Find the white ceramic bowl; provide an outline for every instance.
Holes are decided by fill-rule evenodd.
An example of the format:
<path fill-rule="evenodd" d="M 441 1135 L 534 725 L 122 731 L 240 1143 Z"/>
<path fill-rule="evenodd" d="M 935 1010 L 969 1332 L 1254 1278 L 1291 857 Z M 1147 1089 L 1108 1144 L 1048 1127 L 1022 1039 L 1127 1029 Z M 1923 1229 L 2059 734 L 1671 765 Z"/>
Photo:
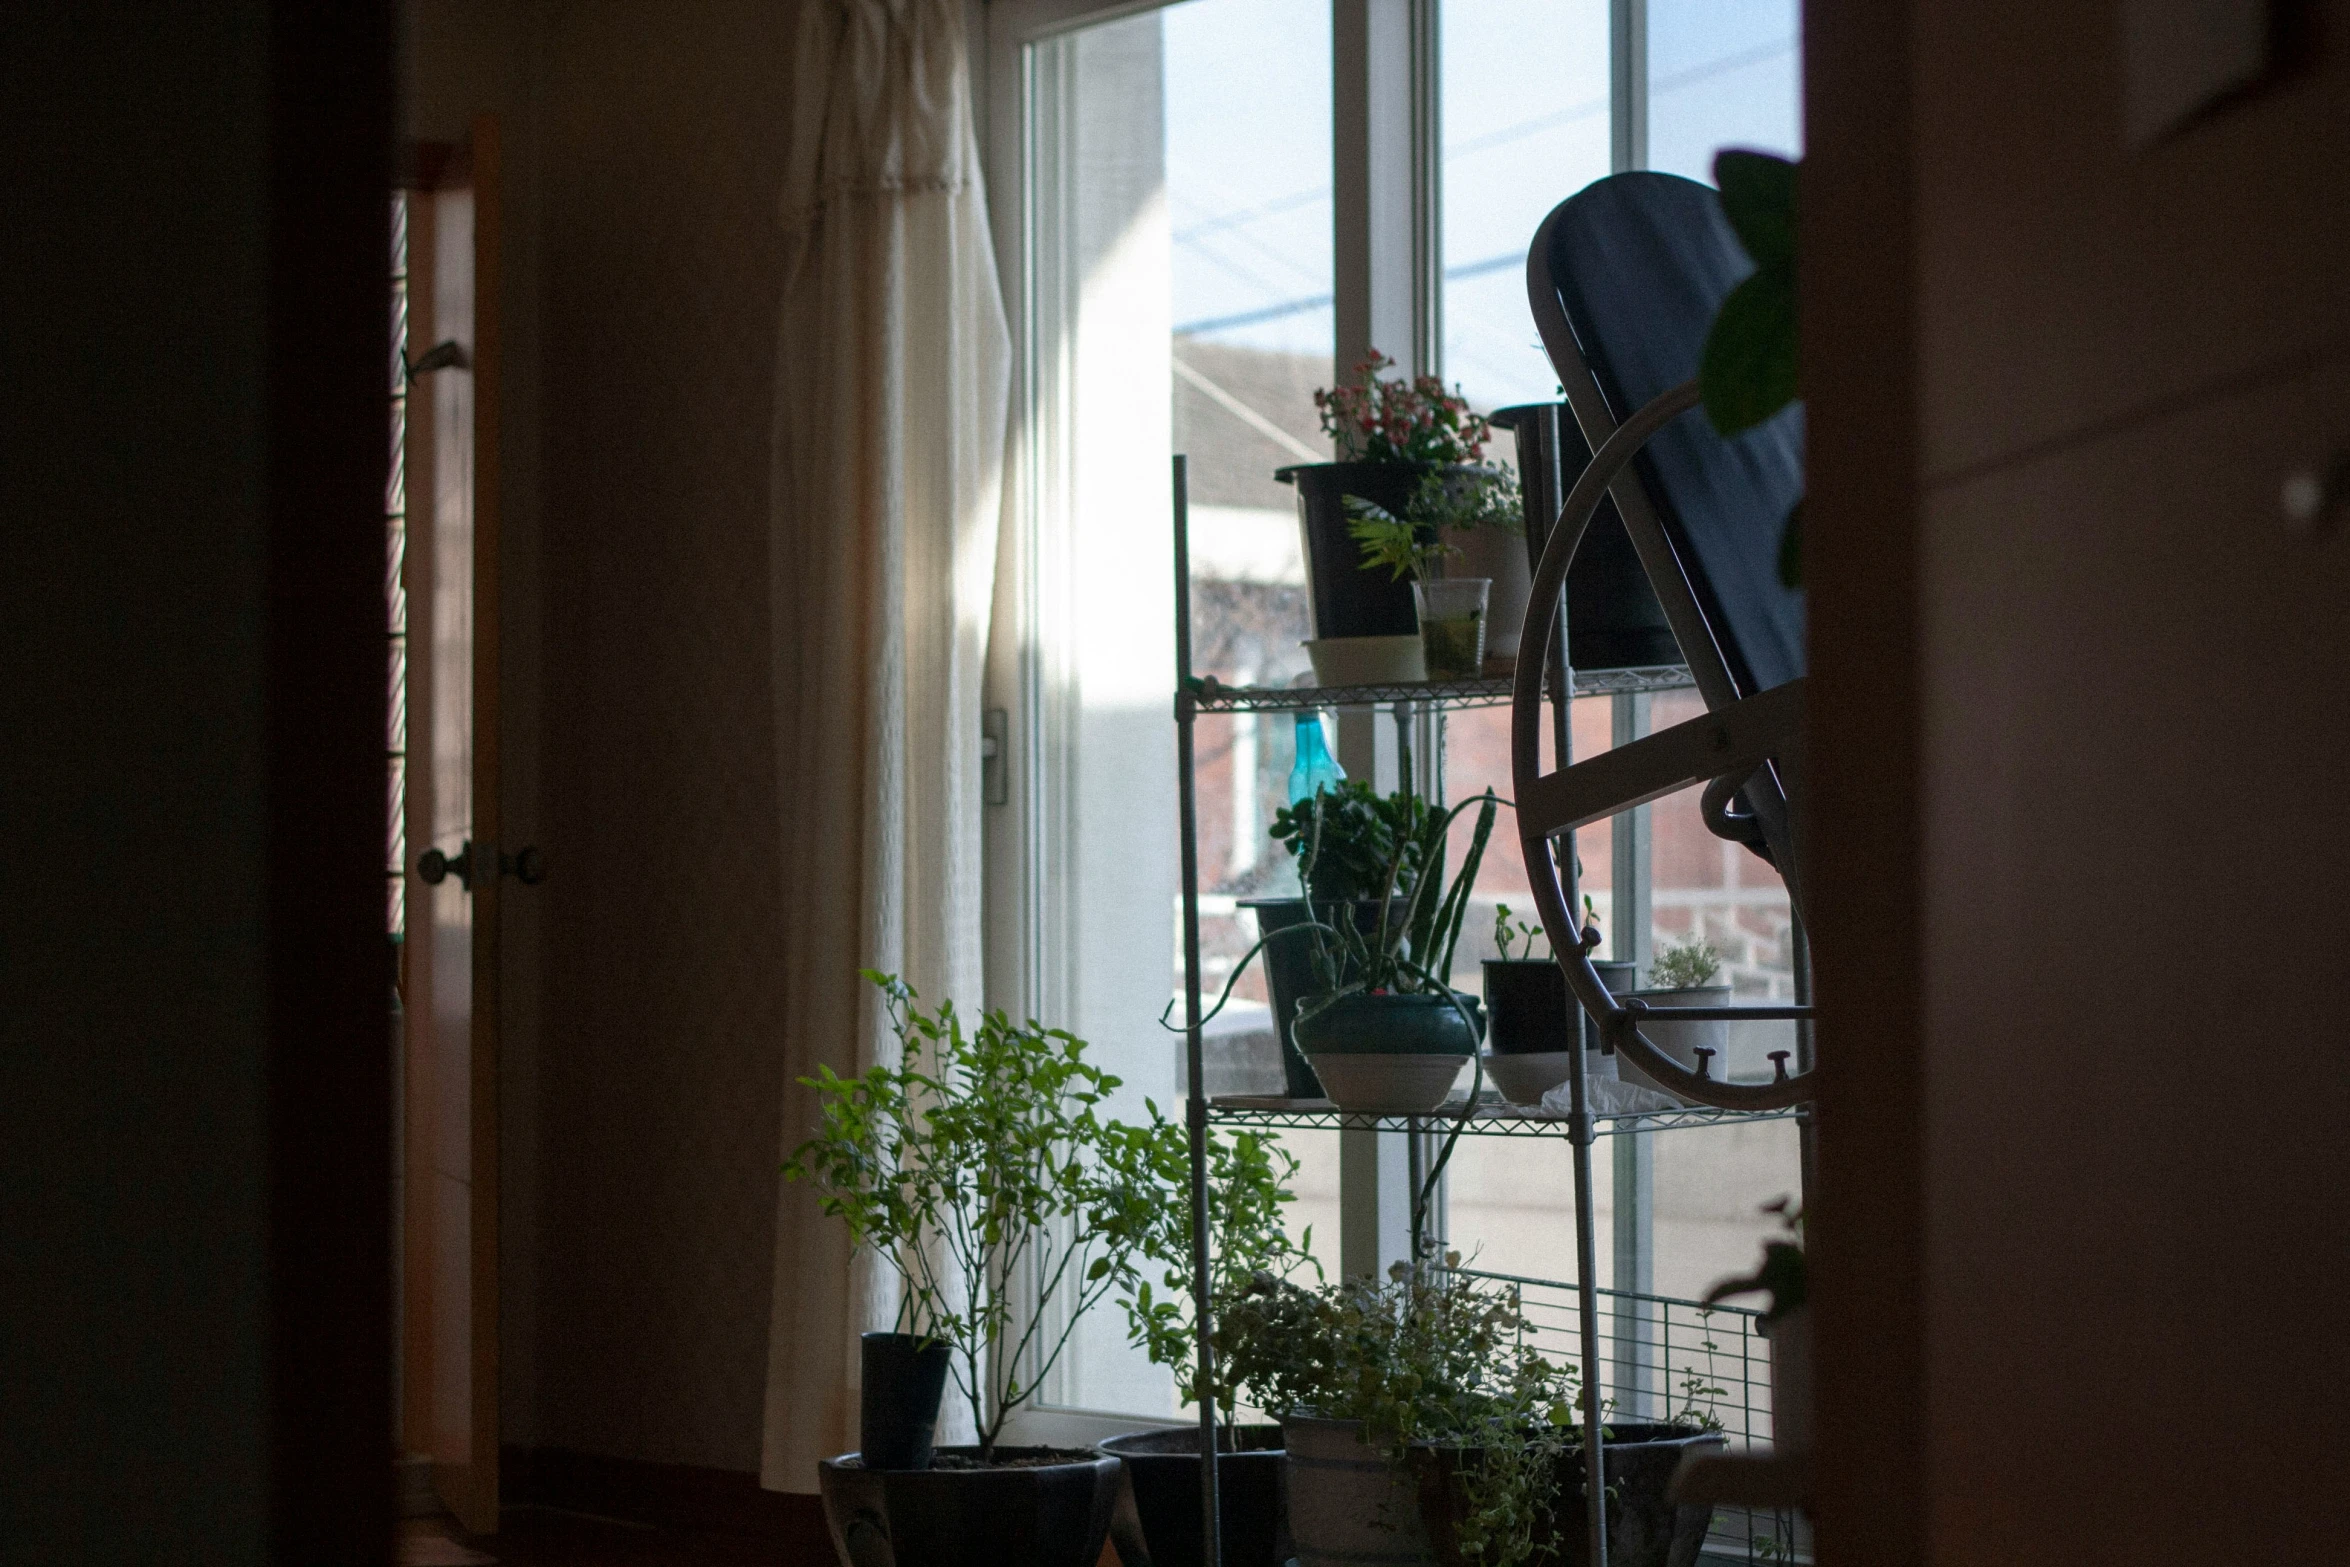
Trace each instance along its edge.
<path fill-rule="evenodd" d="M 1308 653 L 1318 685 L 1333 686 L 1413 683 L 1427 680 L 1422 640 L 1416 635 L 1312 639 L 1302 644 Z"/>
<path fill-rule="evenodd" d="M 1483 1063 L 1486 1077 L 1508 1103 L 1521 1106 L 1536 1106 L 1549 1089 L 1568 1080 L 1571 1072 L 1572 1057 L 1569 1051 L 1513 1054 L 1486 1054 Z"/>
<path fill-rule="evenodd" d="M 1443 1104 L 1469 1065 L 1469 1057 L 1456 1054 L 1368 1053 L 1322 1052 L 1309 1057 L 1329 1097 L 1343 1111 L 1366 1114 L 1403 1115 L 1430 1113 Z"/>

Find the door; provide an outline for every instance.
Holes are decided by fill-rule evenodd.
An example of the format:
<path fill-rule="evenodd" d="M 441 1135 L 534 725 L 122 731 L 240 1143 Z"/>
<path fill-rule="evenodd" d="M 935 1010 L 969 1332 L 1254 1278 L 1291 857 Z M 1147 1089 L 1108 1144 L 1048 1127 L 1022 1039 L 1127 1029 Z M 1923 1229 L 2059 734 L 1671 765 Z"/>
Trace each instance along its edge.
<path fill-rule="evenodd" d="M 409 709 L 407 835 L 414 862 L 407 889 L 408 995 L 405 1065 L 402 1432 L 405 1449 L 430 1456 L 434 1490 L 468 1531 L 490 1533 L 498 1526 L 498 917 L 501 856 L 498 851 L 496 337 L 498 145 L 494 120 L 476 120 L 470 142 L 409 196 L 409 395 L 404 457 L 408 494 Z"/>

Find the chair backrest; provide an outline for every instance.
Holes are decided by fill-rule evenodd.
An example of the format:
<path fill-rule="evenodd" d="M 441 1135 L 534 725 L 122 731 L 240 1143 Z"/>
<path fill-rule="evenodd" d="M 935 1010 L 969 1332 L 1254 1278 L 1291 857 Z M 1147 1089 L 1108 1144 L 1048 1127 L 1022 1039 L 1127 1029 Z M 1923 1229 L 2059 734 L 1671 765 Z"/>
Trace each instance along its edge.
<path fill-rule="evenodd" d="M 1592 443 L 1652 399 L 1695 376 L 1703 343 L 1722 299 L 1753 270 L 1712 188 L 1675 175 L 1633 171 L 1599 180 L 1562 204 L 1545 224 L 1547 284 L 1571 329 L 1583 363 L 1553 363 Z M 1639 455 L 1633 469 L 1673 547 L 1741 695 L 1769 689 L 1804 673 L 1804 599 L 1779 581 L 1778 556 L 1784 519 L 1803 491 L 1803 413 L 1799 405 L 1734 438 L 1720 437 L 1700 410 L 1672 422 Z M 1597 430 L 1590 412 L 1594 392 L 1608 416 Z"/>

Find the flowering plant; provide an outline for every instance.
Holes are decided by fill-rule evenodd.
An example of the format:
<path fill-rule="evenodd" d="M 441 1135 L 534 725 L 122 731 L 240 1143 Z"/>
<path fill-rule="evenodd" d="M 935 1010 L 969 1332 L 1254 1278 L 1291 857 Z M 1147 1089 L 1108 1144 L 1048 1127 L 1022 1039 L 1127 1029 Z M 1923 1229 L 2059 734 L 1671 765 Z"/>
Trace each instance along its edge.
<path fill-rule="evenodd" d="M 1465 399 L 1432 376 L 1381 378 L 1378 373 L 1395 362 L 1374 350 L 1355 370 L 1352 383 L 1316 391 L 1314 398 L 1324 432 L 1334 440 L 1339 460 L 1426 464 L 1478 463 L 1491 432 L 1487 420 L 1472 411 Z"/>

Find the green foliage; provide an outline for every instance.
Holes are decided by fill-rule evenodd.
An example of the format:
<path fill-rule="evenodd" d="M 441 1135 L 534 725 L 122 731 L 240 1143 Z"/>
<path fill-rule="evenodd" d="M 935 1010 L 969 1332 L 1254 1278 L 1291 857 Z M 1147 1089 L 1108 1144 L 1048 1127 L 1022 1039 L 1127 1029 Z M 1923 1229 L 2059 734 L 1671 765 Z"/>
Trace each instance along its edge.
<path fill-rule="evenodd" d="M 1767 1295 L 1770 1303 L 1759 1320 L 1767 1328 L 1803 1307 L 1808 1301 L 1808 1274 L 1806 1257 L 1802 1244 L 1802 1213 L 1783 1198 L 1765 1206 L 1764 1211 L 1781 1214 L 1789 1239 L 1765 1241 L 1761 1263 L 1753 1274 L 1720 1281 L 1705 1295 L 1708 1306 L 1740 1295 L 1759 1293 Z"/>
<path fill-rule="evenodd" d="M 1767 154 L 1726 149 L 1716 155 L 1714 172 L 1725 214 L 1757 269 L 1724 299 L 1700 354 L 1699 380 L 1707 413 L 1720 434 L 1733 435 L 1763 424 L 1800 395 L 1797 274 L 1799 164 Z M 1801 583 L 1800 502 L 1787 519 L 1778 563 L 1782 580 L 1791 588 Z"/>
<path fill-rule="evenodd" d="M 1531 1560 L 1555 1507 L 1560 1456 L 1579 1441 L 1574 1410 L 1577 1379 L 1571 1367 L 1553 1365 L 1532 1349 L 1516 1288 L 1477 1281 L 1460 1272 L 1458 1252 L 1439 1263 L 1397 1264 L 1384 1284 L 1359 1278 L 1309 1291 L 1262 1276 L 1220 1306 L 1215 1333 L 1216 1354 L 1270 1413 L 1363 1421 L 1366 1440 L 1400 1471 L 1411 1465 L 1416 1447 L 1457 1449 L 1467 1512 L 1458 1539 L 1462 1559 L 1489 1567 L 1510 1567 Z"/>
<path fill-rule="evenodd" d="M 1373 913 L 1362 921 L 1346 916 L 1308 926 L 1326 995 L 1301 1007 L 1301 1018 L 1342 995 L 1360 991 L 1450 995 L 1450 974 L 1469 900 L 1500 802 L 1490 790 L 1441 812 L 1403 790 L 1379 806 L 1393 842 L 1386 864 L 1366 888 Z M 1480 808 L 1469 850 L 1448 886 L 1442 870 L 1450 824 L 1472 805 Z M 1317 814 L 1298 853 L 1301 881 L 1315 889 L 1329 820 Z"/>
<path fill-rule="evenodd" d="M 1513 919 L 1511 908 L 1507 904 L 1496 903 L 1495 941 L 1499 957 L 1504 961 L 1511 961 L 1510 947 L 1516 942 L 1523 942 L 1524 960 L 1531 961 L 1533 957 L 1533 944 L 1538 937 L 1547 944 L 1547 933 L 1541 925 Z"/>
<path fill-rule="evenodd" d="M 1350 533 L 1359 544 L 1364 570 L 1387 567 L 1396 581 L 1408 576 L 1426 579 L 1446 557 L 1460 553 L 1458 547 L 1444 542 L 1444 534 L 1488 527 L 1512 533 L 1523 532 L 1522 505 L 1518 480 L 1510 470 L 1497 466 L 1439 469 L 1424 475 L 1402 517 L 1360 496 L 1345 497 Z"/>
<path fill-rule="evenodd" d="M 1191 1285 L 1191 1205 L 1188 1134 L 1182 1126 L 1166 1119 L 1153 1102 L 1148 1126 L 1114 1124 L 1104 1129 L 1107 1140 L 1121 1146 L 1113 1162 L 1144 1171 L 1167 1195 L 1148 1224 L 1140 1249 L 1142 1258 L 1157 1271 L 1157 1284 L 1140 1269 L 1123 1296 L 1131 1340 L 1155 1363 L 1174 1368 L 1183 1400 L 1199 1401 L 1195 1300 Z M 1258 1277 L 1287 1280 L 1309 1270 L 1318 1281 L 1322 1270 L 1310 1255 L 1311 1231 L 1293 1242 L 1281 1221 L 1298 1163 L 1271 1134 L 1244 1131 L 1226 1134 L 1210 1129 L 1206 1141 L 1211 1299 L 1234 1294 Z M 1243 1389 L 1232 1370 L 1219 1362 L 1210 1393 L 1227 1422 Z"/>
<path fill-rule="evenodd" d="M 820 1131 L 790 1155 L 783 1174 L 816 1187 L 825 1212 L 846 1222 L 855 1246 L 879 1254 L 902 1282 L 899 1329 L 951 1344 L 956 1385 L 970 1403 L 983 1448 L 990 1457 L 1005 1420 L 1044 1380 L 1085 1312 L 1113 1292 L 1131 1290 L 1172 1200 L 1156 1150 L 1146 1141 L 1111 1135 L 1096 1109 L 1119 1081 L 1086 1063 L 1084 1040 L 991 1010 L 970 1030 L 950 1002 L 928 1013 L 901 978 L 865 971 L 883 993 L 904 1062 L 845 1079 L 824 1068 L 805 1084 L 819 1091 Z"/>
<path fill-rule="evenodd" d="M 1687 942 L 1667 947 L 1654 957 L 1649 971 L 1651 989 L 1678 990 L 1702 987 L 1713 983 L 1720 971 L 1720 953 L 1709 943 L 1693 935 Z"/>
<path fill-rule="evenodd" d="M 1268 835 L 1285 846 L 1300 866 L 1301 884 L 1313 902 L 1346 903 L 1370 898 L 1390 882 L 1391 864 L 1396 895 L 1409 896 L 1424 867 L 1420 852 L 1431 810 L 1425 801 L 1407 791 L 1383 796 L 1363 780 L 1351 779 L 1277 811 Z"/>

